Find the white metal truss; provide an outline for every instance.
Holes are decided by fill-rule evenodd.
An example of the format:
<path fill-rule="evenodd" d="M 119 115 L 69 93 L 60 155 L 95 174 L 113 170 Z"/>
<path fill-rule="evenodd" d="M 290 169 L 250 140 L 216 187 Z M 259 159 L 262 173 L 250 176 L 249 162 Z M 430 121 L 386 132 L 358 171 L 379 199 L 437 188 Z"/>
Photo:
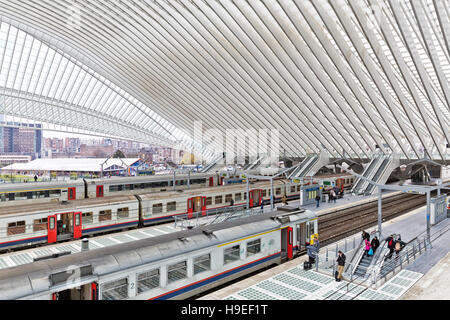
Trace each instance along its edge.
<path fill-rule="evenodd" d="M 446 0 L 125 0 L 118 1 L 68 0 L 0 0 L 0 112 L 15 116 L 54 123 L 60 126 L 140 141 L 196 149 L 211 158 L 219 145 L 218 140 L 209 145 L 193 140 L 192 134 L 195 121 L 201 121 L 203 130 L 218 129 L 225 134 L 227 129 L 278 129 L 280 133 L 280 150 L 289 156 L 299 156 L 327 149 L 331 156 L 370 157 L 377 144 L 384 153 L 398 153 L 402 158 L 413 159 L 427 156 L 433 159 L 450 159 L 447 147 L 450 142 L 450 55 L 449 51 L 450 1 Z M 244 144 L 246 138 L 238 135 L 237 140 Z"/>

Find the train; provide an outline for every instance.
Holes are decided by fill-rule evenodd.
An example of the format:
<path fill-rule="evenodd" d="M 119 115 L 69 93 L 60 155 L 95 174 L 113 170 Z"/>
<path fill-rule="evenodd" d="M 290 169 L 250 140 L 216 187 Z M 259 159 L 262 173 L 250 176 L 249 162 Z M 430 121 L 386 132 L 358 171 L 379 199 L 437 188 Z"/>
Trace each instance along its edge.
<path fill-rule="evenodd" d="M 68 181 L 62 181 L 36 182 L 12 184 L 0 184 L 0 205 L 5 206 L 27 204 L 45 203 L 59 201 L 69 201 L 82 199 L 107 197 L 117 195 L 130 195 L 153 192 L 162 192 L 172 190 L 182 190 L 190 188 L 194 189 L 222 185 L 229 180 L 234 183 L 238 181 L 239 175 L 234 175 L 219 173 L 194 173 L 190 175 L 186 174 L 175 174 L 175 188 L 173 185 L 174 175 L 161 175 L 133 177 L 116 177 L 96 179 L 87 179 Z"/>
<path fill-rule="evenodd" d="M 0 207 L 0 251 L 76 239 L 87 236 L 162 223 L 174 220 L 176 216 L 186 215 L 189 219 L 196 215 L 203 216 L 227 210 L 232 206 L 236 209 L 247 207 L 247 194 L 246 185 L 236 184 L 200 189 L 188 189 L 158 193 L 152 193 L 129 195 L 120 195 L 101 198 L 92 198 L 75 200 L 68 202 L 40 203 L 32 205 L 19 205 L 7 207 Z M 274 194 L 274 202 L 287 201 L 299 199 L 301 185 L 287 180 L 277 180 L 273 182 Z M 268 181 L 250 183 L 248 206 L 255 207 L 270 203 L 271 186 Z M 315 198 L 315 193 L 311 192 L 311 197 Z"/>
<path fill-rule="evenodd" d="M 150 238 L 115 245 L 110 247 L 81 252 L 42 260 L 23 266 L 9 268 L 0 270 L 0 299 L 5 300 L 153 300 L 186 299 L 273 264 L 280 264 L 293 258 L 304 251 L 311 240 L 318 238 L 318 217 L 314 212 L 289 206 L 284 206 L 270 212 L 242 217 L 238 219 L 207 225 Z"/>

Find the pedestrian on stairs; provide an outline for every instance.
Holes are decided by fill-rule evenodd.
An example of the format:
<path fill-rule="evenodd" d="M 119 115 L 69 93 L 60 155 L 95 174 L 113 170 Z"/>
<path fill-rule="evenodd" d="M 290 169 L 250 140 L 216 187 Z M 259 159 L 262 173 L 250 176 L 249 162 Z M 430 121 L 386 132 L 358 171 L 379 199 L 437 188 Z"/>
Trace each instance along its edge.
<path fill-rule="evenodd" d="M 371 245 L 369 241 L 366 239 L 364 240 L 365 244 L 365 255 L 368 256 L 370 255 L 368 254 L 370 249 L 371 249 Z"/>
<path fill-rule="evenodd" d="M 380 244 L 378 239 L 375 235 L 371 242 L 371 246 L 374 253 L 375 253 L 376 249 L 378 248 Z"/>
<path fill-rule="evenodd" d="M 335 277 L 336 281 L 340 282 L 342 279 L 342 274 L 344 270 L 346 256 L 345 255 L 342 251 L 339 250 L 338 253 L 337 264 L 338 262 L 337 270 L 337 274 L 335 274 Z"/>

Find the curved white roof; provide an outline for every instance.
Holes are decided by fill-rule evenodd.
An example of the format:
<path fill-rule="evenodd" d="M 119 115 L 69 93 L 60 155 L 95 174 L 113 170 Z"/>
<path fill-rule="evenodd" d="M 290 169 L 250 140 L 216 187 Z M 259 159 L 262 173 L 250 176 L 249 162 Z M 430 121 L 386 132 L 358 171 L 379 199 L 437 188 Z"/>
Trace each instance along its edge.
<path fill-rule="evenodd" d="M 433 159 L 450 158 L 446 148 L 450 141 L 450 57 L 449 48 L 450 26 L 449 0 L 282 0 L 217 1 L 213 0 L 125 0 L 119 1 L 9 0 L 0 2 L 1 29 L 0 34 L 0 87 L 5 95 L 0 111 L 12 115 L 44 121 L 87 131 L 170 145 L 193 147 L 192 130 L 195 121 L 201 120 L 204 130 L 215 128 L 276 128 L 280 130 L 280 152 L 293 156 L 316 153 L 325 147 L 332 156 L 369 157 L 378 144 L 385 153 L 396 152 L 403 158 L 421 158 L 426 154 Z M 212 155 L 215 145 L 202 145 L 205 154 Z"/>

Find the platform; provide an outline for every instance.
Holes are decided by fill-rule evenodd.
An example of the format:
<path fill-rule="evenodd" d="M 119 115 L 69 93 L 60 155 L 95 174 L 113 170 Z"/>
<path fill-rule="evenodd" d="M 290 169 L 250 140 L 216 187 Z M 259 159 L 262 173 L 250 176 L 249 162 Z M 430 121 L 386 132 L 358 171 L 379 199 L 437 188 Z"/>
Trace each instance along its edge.
<path fill-rule="evenodd" d="M 347 281 L 336 282 L 332 276 L 313 270 L 304 271 L 302 267 L 307 258 L 305 255 L 265 271 L 199 298 L 201 300 L 265 299 L 282 300 L 387 300 L 410 299 L 443 299 L 450 288 L 450 277 L 446 269 L 450 263 L 449 245 L 450 232 L 447 232 L 432 243 L 433 248 L 427 251 L 406 267 L 376 289 L 361 285 L 351 284 Z M 382 224 L 384 237 L 392 233 L 401 234 L 403 241 L 407 242 L 419 234 L 426 231 L 426 205 L 399 217 L 393 219 Z M 447 227 L 450 223 L 450 219 L 447 219 L 431 228 L 431 234 Z M 333 252 L 334 244 L 327 246 Z M 353 235 L 346 239 L 352 239 Z"/>

